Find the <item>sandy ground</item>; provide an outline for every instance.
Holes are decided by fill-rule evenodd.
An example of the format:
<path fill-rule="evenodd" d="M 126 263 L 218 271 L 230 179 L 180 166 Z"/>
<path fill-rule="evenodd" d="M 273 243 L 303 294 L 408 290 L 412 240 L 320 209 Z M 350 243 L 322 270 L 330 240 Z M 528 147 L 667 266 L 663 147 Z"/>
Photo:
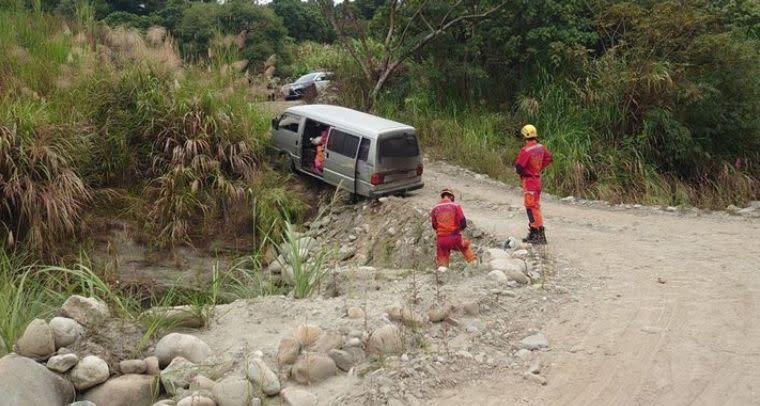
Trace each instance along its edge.
<path fill-rule="evenodd" d="M 517 374 L 505 374 L 439 391 L 439 396 L 427 403 L 438 405 L 496 405 L 513 404 L 546 405 L 744 405 L 760 403 L 760 290 L 760 221 L 722 214 L 674 213 L 646 208 L 625 210 L 606 207 L 586 207 L 563 203 L 549 196 L 542 201 L 549 242 L 547 256 L 566 259 L 580 269 L 594 287 L 573 293 L 575 298 L 552 310 L 543 329 L 552 346 L 544 358 L 547 386 L 528 384 Z M 437 200 L 437 191 L 446 186 L 455 187 L 468 219 L 497 237 L 520 236 L 526 233 L 525 215 L 513 209 L 522 202 L 519 191 L 443 163 L 427 163 L 425 177 L 426 187 L 408 199 L 420 208 L 427 208 Z"/>

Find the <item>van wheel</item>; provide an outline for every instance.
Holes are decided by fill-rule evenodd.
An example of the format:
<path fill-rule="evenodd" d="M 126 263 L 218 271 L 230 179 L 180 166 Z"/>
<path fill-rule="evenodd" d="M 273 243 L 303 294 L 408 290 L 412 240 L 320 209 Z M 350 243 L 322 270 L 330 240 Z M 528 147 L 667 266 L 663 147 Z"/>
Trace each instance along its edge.
<path fill-rule="evenodd" d="M 343 189 L 342 189 L 337 192 L 339 195 L 337 200 L 343 202 L 343 204 L 352 205 L 358 203 L 359 199 L 359 195 L 355 194 Z"/>
<path fill-rule="evenodd" d="M 274 161 L 274 166 L 276 170 L 283 171 L 294 171 L 295 167 L 293 162 L 288 153 L 279 153 Z"/>

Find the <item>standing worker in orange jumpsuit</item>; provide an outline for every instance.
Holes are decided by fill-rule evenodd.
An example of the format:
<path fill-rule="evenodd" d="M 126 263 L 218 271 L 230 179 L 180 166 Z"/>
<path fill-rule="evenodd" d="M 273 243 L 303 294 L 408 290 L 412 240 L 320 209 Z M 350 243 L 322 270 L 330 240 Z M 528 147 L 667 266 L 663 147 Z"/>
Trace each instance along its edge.
<path fill-rule="evenodd" d="M 522 128 L 521 133 L 525 142 L 524 146 L 520 151 L 515 162 L 516 173 L 520 176 L 524 195 L 524 201 L 529 221 L 529 235 L 522 241 L 534 244 L 546 244 L 547 242 L 540 205 L 540 197 L 542 188 L 541 173 L 546 167 L 550 165 L 553 159 L 551 152 L 543 145 L 538 142 L 538 136 L 536 127 L 528 123 Z"/>
<path fill-rule="evenodd" d="M 467 222 L 460 204 L 456 203 L 454 193 L 448 188 L 441 191 L 441 201 L 432 208 L 431 213 L 431 221 L 433 229 L 436 231 L 436 263 L 440 271 L 444 271 L 449 267 L 450 253 L 453 250 L 461 251 L 468 263 L 475 263 L 477 259 L 470 246 L 470 241 L 462 237 L 461 232 L 467 227 Z"/>

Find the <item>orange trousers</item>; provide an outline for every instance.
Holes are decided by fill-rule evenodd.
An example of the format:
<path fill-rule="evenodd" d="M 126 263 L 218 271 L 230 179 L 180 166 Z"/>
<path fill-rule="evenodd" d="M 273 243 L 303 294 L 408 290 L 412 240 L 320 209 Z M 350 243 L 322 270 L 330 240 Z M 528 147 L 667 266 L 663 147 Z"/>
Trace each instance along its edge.
<path fill-rule="evenodd" d="M 451 235 L 437 236 L 436 243 L 436 265 L 441 266 L 448 267 L 450 260 L 450 254 L 453 249 L 461 252 L 467 262 L 473 262 L 477 260 L 477 258 L 473 251 L 472 252 L 470 241 L 458 234 Z"/>
<path fill-rule="evenodd" d="M 543 227 L 543 219 L 540 206 L 540 199 L 541 191 L 532 191 L 524 190 L 524 205 L 526 209 L 529 221 L 529 227 L 534 228 L 538 228 Z"/>

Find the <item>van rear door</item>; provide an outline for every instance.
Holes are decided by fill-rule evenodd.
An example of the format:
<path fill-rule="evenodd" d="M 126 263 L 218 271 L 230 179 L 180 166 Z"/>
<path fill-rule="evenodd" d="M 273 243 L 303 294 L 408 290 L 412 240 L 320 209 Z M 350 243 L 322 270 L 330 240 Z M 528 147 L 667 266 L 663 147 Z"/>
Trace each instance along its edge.
<path fill-rule="evenodd" d="M 360 137 L 348 133 L 334 128 L 332 128 L 330 132 L 326 150 L 323 177 L 326 182 L 336 186 L 339 186 L 347 190 L 353 191 L 354 186 L 355 160 L 360 141 Z"/>
<path fill-rule="evenodd" d="M 412 132 L 405 132 L 401 133 L 385 134 L 377 140 L 376 171 L 383 174 L 383 184 L 389 184 L 397 182 L 406 182 L 421 175 L 420 173 L 421 166 L 420 149 L 416 135 Z"/>

